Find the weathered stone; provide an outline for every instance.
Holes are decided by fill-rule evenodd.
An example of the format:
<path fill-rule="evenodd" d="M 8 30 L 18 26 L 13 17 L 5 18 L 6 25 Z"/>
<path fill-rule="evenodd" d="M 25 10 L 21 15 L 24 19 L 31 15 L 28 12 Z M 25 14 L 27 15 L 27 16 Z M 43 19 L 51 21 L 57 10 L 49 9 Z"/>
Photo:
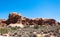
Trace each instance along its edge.
<path fill-rule="evenodd" d="M 10 14 L 9 15 L 9 16 L 6 22 L 7 25 L 8 23 L 8 25 L 12 23 L 21 23 L 22 19 L 21 15 L 20 15 L 16 13 L 12 13 Z"/>
<path fill-rule="evenodd" d="M 8 25 L 11 24 L 16 24 L 17 22 L 17 24 L 30 25 L 36 25 L 34 24 L 41 25 L 60 25 L 59 21 L 58 23 L 55 19 L 51 19 L 43 18 L 45 19 L 41 18 L 37 18 L 31 19 L 24 17 L 21 16 L 21 14 L 13 12 L 14 13 L 10 13 L 7 20 L 2 20 L 1 18 L 0 23 L 1 25 L 3 23 Z"/>

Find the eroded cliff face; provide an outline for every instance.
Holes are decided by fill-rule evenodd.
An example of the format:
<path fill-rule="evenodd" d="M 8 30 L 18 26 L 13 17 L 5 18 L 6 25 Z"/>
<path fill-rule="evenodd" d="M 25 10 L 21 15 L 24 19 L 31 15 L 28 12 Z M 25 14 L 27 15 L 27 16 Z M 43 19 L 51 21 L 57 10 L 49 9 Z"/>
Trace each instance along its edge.
<path fill-rule="evenodd" d="M 36 25 L 34 24 L 41 25 L 60 25 L 59 21 L 58 23 L 55 19 L 48 19 L 44 18 L 46 19 L 41 18 L 37 18 L 31 19 L 24 17 L 21 16 L 21 14 L 13 12 L 14 13 L 10 13 L 7 20 L 0 19 L 0 25 L 4 26 L 2 25 L 7 24 L 5 25 L 13 24 L 17 24 L 15 23 L 26 25 Z"/>

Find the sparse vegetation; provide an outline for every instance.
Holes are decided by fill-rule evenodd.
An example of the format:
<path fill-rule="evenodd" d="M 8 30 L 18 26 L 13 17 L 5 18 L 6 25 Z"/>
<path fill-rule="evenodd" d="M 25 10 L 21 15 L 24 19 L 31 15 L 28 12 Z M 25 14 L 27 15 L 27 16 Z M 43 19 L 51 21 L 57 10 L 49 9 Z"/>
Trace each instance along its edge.
<path fill-rule="evenodd" d="M 5 33 L 8 33 L 8 28 L 0 28 L 0 33 L 1 35 Z"/>
<path fill-rule="evenodd" d="M 40 32 L 41 28 L 42 29 L 44 33 L 46 31 L 47 32 L 53 30 L 54 31 L 58 31 L 56 30 L 60 28 L 60 25 L 56 26 L 55 25 L 53 26 L 40 26 L 36 24 L 35 23 L 34 28 L 30 27 L 32 28 L 28 27 L 24 28 L 21 30 L 22 34 L 24 30 L 24 32 L 34 31 L 39 32 Z M 17 29 L 21 29 L 22 28 L 15 26 L 17 27 L 6 27 L 0 28 L 0 35 L 11 32 L 11 35 L 15 33 L 15 32 L 21 34 L 18 32 L 21 32 Z M 48 27 L 48 28 L 47 29 L 47 27 Z M 37 30 L 36 31 L 36 29 L 37 29 Z M 23 31 L 22 31 L 22 30 L 23 30 Z"/>
<path fill-rule="evenodd" d="M 35 24 L 34 27 L 34 29 L 38 29 L 39 27 L 39 25 Z"/>

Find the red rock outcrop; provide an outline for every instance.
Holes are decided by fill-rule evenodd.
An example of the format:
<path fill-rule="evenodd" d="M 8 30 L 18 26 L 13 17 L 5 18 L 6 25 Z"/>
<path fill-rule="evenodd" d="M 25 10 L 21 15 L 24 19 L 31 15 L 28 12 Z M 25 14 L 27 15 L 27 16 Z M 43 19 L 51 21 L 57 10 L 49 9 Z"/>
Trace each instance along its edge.
<path fill-rule="evenodd" d="M 9 16 L 7 20 L 6 19 L 6 24 L 10 25 L 8 24 L 12 23 L 21 23 L 22 21 L 22 16 L 19 14 L 15 13 L 11 13 L 10 15 L 9 13 Z"/>
<path fill-rule="evenodd" d="M 60 24 L 60 22 L 56 22 L 58 23 L 59 26 Z"/>
<path fill-rule="evenodd" d="M 53 25 L 55 24 L 56 26 L 56 20 L 52 19 L 43 19 L 43 22 L 44 24 Z"/>
<path fill-rule="evenodd" d="M 22 22 L 22 24 L 28 25 L 30 20 L 29 18 L 23 17 Z"/>
<path fill-rule="evenodd" d="M 18 23 L 18 24 L 22 23 L 24 25 L 35 25 L 33 24 L 42 25 L 47 25 L 45 24 L 50 25 L 56 25 L 56 24 L 60 25 L 59 21 L 58 23 L 55 19 L 49 19 L 37 18 L 31 19 L 24 17 L 20 16 L 22 15 L 14 12 L 12 13 L 10 13 L 7 20 L 0 20 L 0 24 L 3 23 L 7 24 L 8 25 L 12 23 L 13 24 Z"/>
<path fill-rule="evenodd" d="M 7 20 L 3 19 L 0 19 L 0 27 L 8 26 L 7 25 L 5 22 Z"/>

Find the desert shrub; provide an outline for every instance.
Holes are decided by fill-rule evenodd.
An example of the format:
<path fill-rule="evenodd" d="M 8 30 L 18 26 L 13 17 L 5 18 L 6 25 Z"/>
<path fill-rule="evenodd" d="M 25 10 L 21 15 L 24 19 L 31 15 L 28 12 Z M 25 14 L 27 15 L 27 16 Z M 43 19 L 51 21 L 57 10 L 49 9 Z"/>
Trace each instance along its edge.
<path fill-rule="evenodd" d="M 17 30 L 17 27 L 11 27 L 11 30 Z"/>
<path fill-rule="evenodd" d="M 34 27 L 34 29 L 38 29 L 39 27 L 39 25 L 35 24 Z"/>
<path fill-rule="evenodd" d="M 0 28 L 0 31 L 1 35 L 5 33 L 8 33 L 8 28 Z"/>

